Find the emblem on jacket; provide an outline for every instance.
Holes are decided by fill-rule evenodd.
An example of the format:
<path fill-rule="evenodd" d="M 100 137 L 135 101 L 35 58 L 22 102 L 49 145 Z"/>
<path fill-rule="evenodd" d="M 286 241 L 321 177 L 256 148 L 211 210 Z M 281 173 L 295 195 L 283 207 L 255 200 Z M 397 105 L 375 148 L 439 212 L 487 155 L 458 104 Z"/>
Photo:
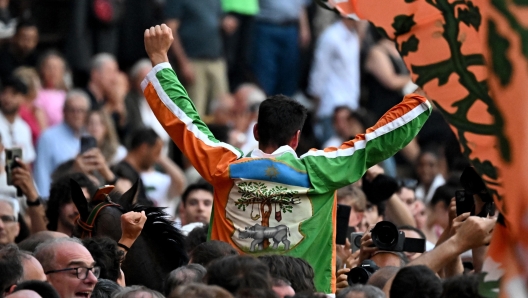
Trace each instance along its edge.
<path fill-rule="evenodd" d="M 286 185 L 274 182 L 237 179 L 230 195 L 226 210 L 226 217 L 233 222 L 235 229 L 231 238 L 244 252 L 288 251 L 303 240 L 305 236 L 300 231 L 301 222 L 312 216 L 312 208 L 310 200 L 306 195 L 308 188 Z"/>

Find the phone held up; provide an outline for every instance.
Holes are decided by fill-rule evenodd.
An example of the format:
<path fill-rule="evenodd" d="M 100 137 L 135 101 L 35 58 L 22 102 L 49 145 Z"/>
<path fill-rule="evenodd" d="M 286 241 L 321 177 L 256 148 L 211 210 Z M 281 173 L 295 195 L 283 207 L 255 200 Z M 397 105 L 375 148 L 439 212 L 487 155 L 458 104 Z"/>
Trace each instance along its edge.
<path fill-rule="evenodd" d="M 83 136 L 82 136 L 80 140 L 80 154 L 82 154 L 93 148 L 97 147 L 97 143 L 96 139 L 93 136 L 87 135 Z"/>
<path fill-rule="evenodd" d="M 16 160 L 17 158 L 22 159 L 22 149 L 20 148 L 12 148 L 10 149 L 5 149 L 5 157 L 6 161 L 5 166 L 7 180 L 7 184 L 9 185 L 13 185 L 13 181 L 12 172 L 15 168 L 20 167 L 20 165 Z M 18 186 L 17 188 L 17 196 L 19 197 L 23 195 L 22 191 Z"/>

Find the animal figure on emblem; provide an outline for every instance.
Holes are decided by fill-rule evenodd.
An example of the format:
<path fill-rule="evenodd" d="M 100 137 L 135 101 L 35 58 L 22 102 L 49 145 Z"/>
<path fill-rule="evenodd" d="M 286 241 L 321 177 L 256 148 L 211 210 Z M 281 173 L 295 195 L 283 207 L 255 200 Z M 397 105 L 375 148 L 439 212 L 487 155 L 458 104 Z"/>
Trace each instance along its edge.
<path fill-rule="evenodd" d="M 244 231 L 239 230 L 239 239 L 245 239 L 250 238 L 255 239 L 251 242 L 250 251 L 254 252 L 257 245 L 259 250 L 263 250 L 263 243 L 265 239 L 273 238 L 274 243 L 272 248 L 277 249 L 281 241 L 284 245 L 284 249 L 289 250 L 290 245 L 290 241 L 288 240 L 288 236 L 291 236 L 289 229 L 286 225 L 281 225 L 274 227 L 265 227 L 258 224 L 251 227 L 246 227 Z"/>

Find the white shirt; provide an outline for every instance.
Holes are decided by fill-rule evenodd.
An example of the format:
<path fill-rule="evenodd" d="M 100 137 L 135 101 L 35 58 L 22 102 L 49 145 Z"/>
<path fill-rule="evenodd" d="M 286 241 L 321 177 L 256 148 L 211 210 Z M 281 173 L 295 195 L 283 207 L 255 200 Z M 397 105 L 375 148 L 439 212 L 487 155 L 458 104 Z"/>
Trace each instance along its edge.
<path fill-rule="evenodd" d="M 151 171 L 147 172 L 142 172 L 140 175 L 146 191 L 147 196 L 154 202 L 157 207 L 167 207 L 170 205 L 169 198 L 169 191 L 171 184 L 171 180 L 170 176 L 160 172 L 156 171 Z"/>
<path fill-rule="evenodd" d="M 17 147 L 22 149 L 22 159 L 24 163 L 32 163 L 35 159 L 36 155 L 33 143 L 32 138 L 31 130 L 28 124 L 17 115 L 13 123 L 9 123 L 2 113 L 0 113 L 0 133 L 3 145 L 7 149 L 9 149 Z M 3 160 L 5 160 L 4 152 L 2 152 Z"/>
<path fill-rule="evenodd" d="M 339 106 L 349 106 L 353 111 L 357 109 L 359 105 L 360 85 L 360 42 L 357 33 L 347 28 L 342 21 L 338 21 L 323 32 L 317 44 L 314 57 L 314 63 L 311 70 L 308 89 L 310 94 L 320 99 L 320 104 L 316 114 L 318 118 L 332 117 L 335 108 Z"/>
<path fill-rule="evenodd" d="M 339 147 L 344 143 L 342 142 L 346 141 L 337 136 L 334 136 L 332 137 L 324 143 L 323 148 L 334 147 Z"/>
<path fill-rule="evenodd" d="M 438 174 L 434 179 L 427 193 L 425 193 L 425 187 L 421 184 L 418 185 L 415 191 L 415 195 L 418 200 L 422 201 L 426 205 L 430 202 L 437 188 L 445 184 L 445 180 L 441 174 Z"/>
<path fill-rule="evenodd" d="M 258 148 L 259 143 L 256 140 L 253 133 L 253 129 L 254 125 L 258 122 L 252 121 L 249 126 L 246 132 L 245 133 L 246 139 L 246 143 L 242 146 L 241 151 L 246 155 L 253 150 Z"/>

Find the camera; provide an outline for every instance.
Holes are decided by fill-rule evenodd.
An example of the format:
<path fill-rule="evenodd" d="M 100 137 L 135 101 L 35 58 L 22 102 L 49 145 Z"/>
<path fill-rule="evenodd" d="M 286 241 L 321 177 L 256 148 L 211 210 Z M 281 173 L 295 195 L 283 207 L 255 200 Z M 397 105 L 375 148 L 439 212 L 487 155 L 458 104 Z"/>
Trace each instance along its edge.
<path fill-rule="evenodd" d="M 350 238 L 349 239 L 353 253 L 359 250 L 361 246 L 361 238 L 363 237 L 363 233 L 359 232 L 354 232 L 350 234 Z"/>
<path fill-rule="evenodd" d="M 359 266 L 352 269 L 347 273 L 347 281 L 349 285 L 360 284 L 366 284 L 372 274 L 373 274 L 380 268 L 371 260 L 364 260 Z"/>
<path fill-rule="evenodd" d="M 380 249 L 378 250 L 401 252 L 405 251 L 408 252 L 414 252 L 423 253 L 425 250 L 425 239 L 406 238 L 404 232 L 398 230 L 396 226 L 392 223 L 388 221 L 381 221 L 375 225 L 371 232 L 371 235 L 374 245 Z"/>
<path fill-rule="evenodd" d="M 13 185 L 13 181 L 12 174 L 13 169 L 14 169 L 21 166 L 20 165 L 16 160 L 16 158 L 22 159 L 22 149 L 20 148 L 13 148 L 9 149 L 5 149 L 5 156 L 6 162 L 5 166 L 7 185 Z M 17 187 L 17 196 L 21 196 L 23 195 L 21 189 Z"/>

